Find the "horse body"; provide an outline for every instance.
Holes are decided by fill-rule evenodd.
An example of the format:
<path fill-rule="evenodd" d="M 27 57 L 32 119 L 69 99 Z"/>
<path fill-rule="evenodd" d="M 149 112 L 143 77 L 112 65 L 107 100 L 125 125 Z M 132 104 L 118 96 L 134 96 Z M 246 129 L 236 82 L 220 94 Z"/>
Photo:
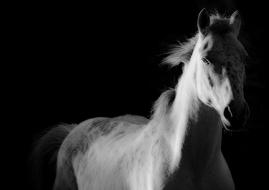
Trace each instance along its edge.
<path fill-rule="evenodd" d="M 131 154 L 131 147 L 135 140 L 139 138 L 139 132 L 148 121 L 147 119 L 140 116 L 127 116 L 129 115 L 112 118 L 95 118 L 84 121 L 72 130 L 65 139 L 62 144 L 58 154 L 57 175 L 55 182 L 54 189 L 77 189 L 77 187 L 81 189 L 126 189 L 123 182 L 121 188 L 118 186 L 113 187 L 113 181 L 121 181 L 113 177 L 117 177 L 116 172 L 119 176 L 123 171 L 114 171 L 119 167 L 117 162 L 120 158 Z M 107 180 L 110 179 L 111 183 L 110 184 Z M 126 152 L 126 148 L 130 151 Z M 103 180 L 106 180 L 105 184 Z M 113 166 L 113 161 L 115 162 Z"/>
<path fill-rule="evenodd" d="M 198 16 L 198 34 L 187 43 L 180 46 L 165 60 L 173 65 L 177 65 L 181 62 L 185 63 L 182 74 L 175 89 L 164 92 L 155 103 L 153 113 L 150 119 L 139 116 L 123 116 L 112 118 L 94 118 L 83 122 L 77 126 L 66 136 L 58 152 L 56 178 L 53 190 L 168 190 L 176 187 L 181 190 L 234 190 L 234 184 L 230 171 L 221 151 L 222 125 L 226 128 L 233 122 L 237 124 L 245 123 L 247 111 L 247 107 L 243 94 L 244 69 L 242 60 L 244 55 L 243 47 L 236 38 L 240 27 L 239 17 L 236 11 L 229 19 L 216 16 L 209 17 L 203 9 Z M 242 71 L 236 76 L 237 71 Z"/>

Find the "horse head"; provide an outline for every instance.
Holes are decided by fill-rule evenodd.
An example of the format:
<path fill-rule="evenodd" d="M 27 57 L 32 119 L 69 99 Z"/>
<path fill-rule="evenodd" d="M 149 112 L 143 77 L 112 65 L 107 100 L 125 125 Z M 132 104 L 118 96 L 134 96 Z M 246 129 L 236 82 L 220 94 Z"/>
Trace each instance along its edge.
<path fill-rule="evenodd" d="M 210 17 L 204 8 L 199 14 L 197 23 L 198 29 L 198 40 L 191 59 L 197 59 L 196 64 L 196 85 L 199 99 L 204 103 L 216 109 L 219 113 L 226 129 L 230 124 L 233 128 L 243 127 L 246 123 L 249 113 L 249 108 L 244 96 L 245 68 L 245 61 L 248 54 L 241 43 L 238 39 L 241 23 L 240 14 L 236 10 L 230 17 L 226 18 L 216 15 L 211 15 Z"/>

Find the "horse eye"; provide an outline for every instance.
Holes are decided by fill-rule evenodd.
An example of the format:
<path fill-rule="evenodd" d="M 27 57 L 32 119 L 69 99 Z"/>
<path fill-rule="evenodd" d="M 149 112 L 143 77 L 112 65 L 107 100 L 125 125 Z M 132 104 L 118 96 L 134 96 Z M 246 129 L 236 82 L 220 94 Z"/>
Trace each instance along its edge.
<path fill-rule="evenodd" d="M 203 62 L 207 64 L 208 66 L 210 64 L 209 60 L 205 58 L 202 58 Z"/>
<path fill-rule="evenodd" d="M 204 50 L 208 48 L 208 42 L 206 42 L 203 49 L 204 49 Z"/>

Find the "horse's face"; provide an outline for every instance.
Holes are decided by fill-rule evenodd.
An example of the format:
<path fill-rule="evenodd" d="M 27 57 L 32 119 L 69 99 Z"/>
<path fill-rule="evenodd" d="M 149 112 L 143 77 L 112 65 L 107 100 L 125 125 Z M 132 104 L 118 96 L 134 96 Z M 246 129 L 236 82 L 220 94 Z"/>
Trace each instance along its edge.
<path fill-rule="evenodd" d="M 205 10 L 202 10 L 198 19 L 198 25 L 200 38 L 200 42 L 199 52 L 202 60 L 198 66 L 200 74 L 198 80 L 200 81 L 200 85 L 206 86 L 203 91 L 204 95 L 200 99 L 205 103 L 214 107 L 221 114 L 223 121 L 227 123 L 227 119 L 232 126 L 237 128 L 245 125 L 247 119 L 249 114 L 249 109 L 244 97 L 244 92 L 243 90 L 245 78 L 245 59 L 247 54 L 243 46 L 237 38 L 240 28 L 240 19 L 239 15 L 236 11 L 231 17 L 226 19 L 222 22 L 214 23 L 214 20 L 209 18 Z"/>

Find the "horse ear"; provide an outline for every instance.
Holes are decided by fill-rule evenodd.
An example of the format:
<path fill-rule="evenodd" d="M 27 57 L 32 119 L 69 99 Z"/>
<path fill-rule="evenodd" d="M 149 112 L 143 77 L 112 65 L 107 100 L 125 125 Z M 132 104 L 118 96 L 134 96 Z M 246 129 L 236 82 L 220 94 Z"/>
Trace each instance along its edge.
<path fill-rule="evenodd" d="M 230 25 L 231 25 L 236 36 L 238 36 L 240 30 L 241 24 L 241 19 L 240 15 L 238 11 L 236 11 L 231 15 L 230 20 Z"/>
<path fill-rule="evenodd" d="M 197 24 L 199 32 L 203 34 L 204 36 L 206 33 L 206 29 L 210 24 L 210 18 L 208 13 L 206 9 L 204 7 L 200 12 L 198 16 Z"/>

